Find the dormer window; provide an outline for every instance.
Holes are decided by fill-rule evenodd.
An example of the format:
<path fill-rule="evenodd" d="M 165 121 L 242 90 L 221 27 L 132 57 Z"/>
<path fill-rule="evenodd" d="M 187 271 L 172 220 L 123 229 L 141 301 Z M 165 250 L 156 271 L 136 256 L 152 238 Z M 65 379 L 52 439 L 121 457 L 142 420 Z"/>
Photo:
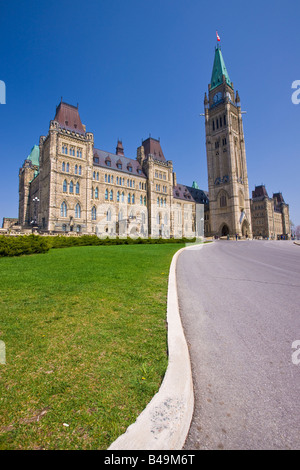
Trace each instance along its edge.
<path fill-rule="evenodd" d="M 129 172 L 132 172 L 132 166 L 130 165 L 128 165 L 127 168 Z"/>
<path fill-rule="evenodd" d="M 109 157 L 107 159 L 106 157 L 105 164 L 109 167 L 111 167 L 111 161 Z"/>

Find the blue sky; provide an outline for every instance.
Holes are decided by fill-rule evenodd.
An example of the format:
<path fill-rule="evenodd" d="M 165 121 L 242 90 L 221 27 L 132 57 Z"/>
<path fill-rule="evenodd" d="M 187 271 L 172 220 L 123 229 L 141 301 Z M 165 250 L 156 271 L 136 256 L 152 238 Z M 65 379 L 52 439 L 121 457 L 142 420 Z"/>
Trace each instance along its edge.
<path fill-rule="evenodd" d="M 292 82 L 300 79 L 299 25 L 300 5 L 297 1 L 260 1 L 244 2 L 232 0 L 211 2 L 196 0 L 90 0 L 32 1 L 0 0 L 0 79 L 6 83 L 6 105 L 0 105 L 0 217 L 18 217 L 18 170 L 34 144 L 38 144 L 40 135 L 46 135 L 60 99 L 78 106 L 82 121 L 94 135 L 96 148 L 114 152 L 118 138 L 122 138 L 126 156 L 136 158 L 136 148 L 150 135 L 160 139 L 165 158 L 173 161 L 178 183 L 189 184 L 196 180 L 201 188 L 207 190 L 207 179 L 204 118 L 199 116 L 203 111 L 204 95 L 211 77 L 217 29 L 221 37 L 222 51 L 229 75 L 240 95 L 242 107 L 248 113 L 244 115 L 244 126 L 250 194 L 255 185 L 265 184 L 269 194 L 280 191 L 290 206 L 290 216 L 295 225 L 300 225 L 299 187 L 300 165 L 300 151 L 299 126 L 300 106 L 292 103 Z"/>

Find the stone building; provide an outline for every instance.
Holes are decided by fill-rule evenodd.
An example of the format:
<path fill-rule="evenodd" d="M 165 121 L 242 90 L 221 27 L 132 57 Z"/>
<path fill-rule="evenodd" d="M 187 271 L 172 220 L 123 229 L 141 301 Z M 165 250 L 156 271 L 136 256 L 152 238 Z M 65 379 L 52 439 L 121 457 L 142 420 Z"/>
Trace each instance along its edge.
<path fill-rule="evenodd" d="M 272 198 L 270 198 L 264 185 L 255 186 L 255 190 L 252 192 L 251 209 L 252 223 L 253 237 L 259 238 L 278 239 L 286 239 L 290 237 L 289 208 L 288 204 L 286 204 L 281 193 L 274 193 Z"/>
<path fill-rule="evenodd" d="M 204 101 L 208 179 L 209 201 L 209 211 L 206 211 L 205 218 L 206 233 L 213 236 L 237 236 L 252 237 L 249 190 L 248 183 L 245 146 L 240 99 L 238 92 L 234 93 L 234 87 L 229 77 L 219 45 L 215 50 L 215 55 L 211 79 Z"/>
<path fill-rule="evenodd" d="M 204 204 L 208 203 L 207 194 L 198 188 L 178 184 L 172 161 L 165 158 L 160 141 L 151 137 L 147 138 L 137 150 L 137 155 L 135 159 L 125 156 L 122 142 L 118 141 L 115 153 L 96 148 L 94 144 L 94 135 L 86 130 L 86 126 L 82 124 L 78 108 L 62 101 L 57 107 L 55 117 L 51 120 L 47 135 L 40 137 L 39 146 L 35 145 L 19 171 L 19 222 L 24 229 L 35 225 L 38 230 L 50 233 L 73 232 L 91 234 L 102 236 L 183 237 L 203 236 L 204 224 Z"/>

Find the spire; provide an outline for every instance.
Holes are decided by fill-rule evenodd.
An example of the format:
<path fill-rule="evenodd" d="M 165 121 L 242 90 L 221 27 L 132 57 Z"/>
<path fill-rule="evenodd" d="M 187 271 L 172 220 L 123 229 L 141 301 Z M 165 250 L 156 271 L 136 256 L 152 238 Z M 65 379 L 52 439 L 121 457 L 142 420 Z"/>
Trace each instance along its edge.
<path fill-rule="evenodd" d="M 216 47 L 215 50 L 215 55 L 212 74 L 211 81 L 211 86 L 210 90 L 215 88 L 219 85 L 223 83 L 223 77 L 227 84 L 232 88 L 232 83 L 229 77 L 225 64 L 220 47 Z"/>

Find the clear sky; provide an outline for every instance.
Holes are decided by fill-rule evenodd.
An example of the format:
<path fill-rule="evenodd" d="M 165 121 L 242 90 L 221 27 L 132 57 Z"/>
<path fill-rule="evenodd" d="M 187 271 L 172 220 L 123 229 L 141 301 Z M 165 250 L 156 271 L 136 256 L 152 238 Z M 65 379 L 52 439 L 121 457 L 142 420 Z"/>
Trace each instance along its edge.
<path fill-rule="evenodd" d="M 292 103 L 292 82 L 300 79 L 300 56 L 299 35 L 300 1 L 264 0 L 248 2 L 237 0 L 218 1 L 184 0 L 46 0 L 32 1 L 0 0 L 0 79 L 6 83 L 6 105 L 0 105 L 0 154 L 1 162 L 0 185 L 0 217 L 18 217 L 18 171 L 34 144 L 38 144 L 40 135 L 46 135 L 60 99 L 79 106 L 81 120 L 94 135 L 96 148 L 114 152 L 118 138 L 122 139 L 126 155 L 135 159 L 137 146 L 150 135 L 160 139 L 165 158 L 173 161 L 178 183 L 190 185 L 196 179 L 201 189 L 207 190 L 207 177 L 204 118 L 199 116 L 203 111 L 203 98 L 211 78 L 217 29 L 221 38 L 222 52 L 230 78 L 239 92 L 244 116 L 244 126 L 250 195 L 255 185 L 265 184 L 269 195 L 281 191 L 290 208 L 290 216 L 295 225 L 300 225 L 299 185 L 300 169 L 300 138 L 299 126 L 300 106 Z"/>

